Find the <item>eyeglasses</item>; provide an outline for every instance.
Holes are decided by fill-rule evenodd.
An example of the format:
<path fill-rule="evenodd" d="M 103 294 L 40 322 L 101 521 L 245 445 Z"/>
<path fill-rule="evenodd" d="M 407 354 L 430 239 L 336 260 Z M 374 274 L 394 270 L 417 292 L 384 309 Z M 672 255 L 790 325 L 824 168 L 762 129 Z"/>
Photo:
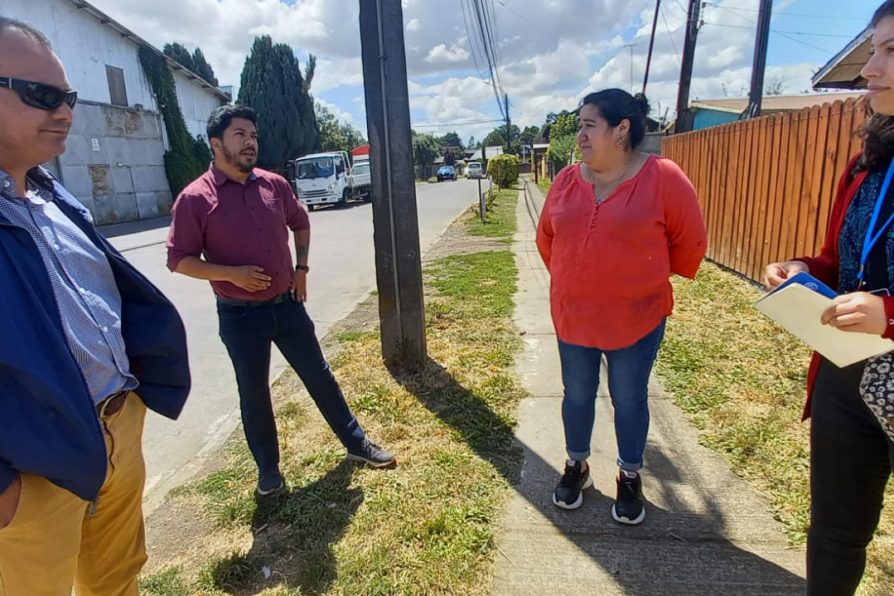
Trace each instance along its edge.
<path fill-rule="evenodd" d="M 24 80 L 0 76 L 0 88 L 7 88 L 17 93 L 22 102 L 27 105 L 41 110 L 52 111 L 58 109 L 64 102 L 71 108 L 75 107 L 77 100 L 77 91 L 65 91 L 54 86 L 38 82 Z"/>

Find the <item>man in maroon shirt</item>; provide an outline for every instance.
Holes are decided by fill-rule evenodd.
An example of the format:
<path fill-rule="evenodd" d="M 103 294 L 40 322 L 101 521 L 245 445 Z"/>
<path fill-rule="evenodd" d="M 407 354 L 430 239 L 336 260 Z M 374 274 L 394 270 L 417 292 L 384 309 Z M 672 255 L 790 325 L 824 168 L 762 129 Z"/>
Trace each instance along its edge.
<path fill-rule="evenodd" d="M 215 158 L 208 171 L 188 185 L 178 196 L 172 211 L 173 217 L 167 242 L 169 270 L 189 276 L 210 281 L 216 297 L 221 337 L 234 364 L 245 436 L 259 469 L 258 494 L 265 495 L 278 491 L 284 484 L 279 468 L 279 447 L 269 387 L 270 344 L 275 343 L 304 383 L 316 405 L 347 450 L 347 458 L 378 468 L 394 464 L 394 456 L 367 439 L 349 407 L 322 353 L 305 306 L 310 232 L 307 211 L 297 200 L 284 177 L 255 167 L 258 145 L 255 111 L 250 107 L 227 105 L 216 109 L 208 120 L 207 133 Z M 297 264 L 293 267 L 288 243 L 288 228 L 294 232 Z"/>

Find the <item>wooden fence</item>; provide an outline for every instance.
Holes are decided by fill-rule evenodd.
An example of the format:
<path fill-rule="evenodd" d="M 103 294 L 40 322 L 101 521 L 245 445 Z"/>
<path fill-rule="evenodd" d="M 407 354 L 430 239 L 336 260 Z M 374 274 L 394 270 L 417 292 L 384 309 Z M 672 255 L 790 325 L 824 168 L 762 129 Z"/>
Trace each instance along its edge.
<path fill-rule="evenodd" d="M 708 258 L 755 280 L 759 280 L 765 264 L 798 256 L 816 254 L 822 245 L 837 182 L 851 156 L 860 150 L 860 141 L 853 133 L 866 117 L 861 102 L 850 99 L 795 112 L 763 117 L 664 138 L 662 150 L 664 155 L 679 164 L 695 185 L 706 222 L 709 238 Z"/>

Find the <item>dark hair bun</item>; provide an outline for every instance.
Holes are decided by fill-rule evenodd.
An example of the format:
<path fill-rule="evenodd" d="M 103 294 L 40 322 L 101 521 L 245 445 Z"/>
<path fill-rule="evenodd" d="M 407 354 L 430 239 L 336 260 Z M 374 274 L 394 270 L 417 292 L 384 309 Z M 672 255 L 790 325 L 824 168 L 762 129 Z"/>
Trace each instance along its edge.
<path fill-rule="evenodd" d="M 649 114 L 650 110 L 650 105 L 648 100 L 643 93 L 638 93 L 633 96 L 633 98 L 636 104 L 642 117 L 645 118 Z"/>

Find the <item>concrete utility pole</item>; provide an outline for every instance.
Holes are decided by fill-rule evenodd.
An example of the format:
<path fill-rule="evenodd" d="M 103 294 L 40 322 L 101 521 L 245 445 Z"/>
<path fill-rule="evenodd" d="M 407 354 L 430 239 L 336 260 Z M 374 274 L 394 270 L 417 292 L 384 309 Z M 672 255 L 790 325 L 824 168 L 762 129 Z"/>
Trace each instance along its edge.
<path fill-rule="evenodd" d="M 642 89 L 642 93 L 645 94 L 648 81 L 656 31 L 660 8 L 661 0 L 656 0 L 656 4 L 651 33 L 649 46 L 646 63 Z"/>
<path fill-rule="evenodd" d="M 692 129 L 692 115 L 689 109 L 689 97 L 692 74 L 693 70 L 694 56 L 699 26 L 701 0 L 690 0 L 688 11 L 687 26 L 685 38 L 680 80 L 677 103 L 677 117 L 675 133 L 687 132 Z"/>
<path fill-rule="evenodd" d="M 760 4 L 751 82 L 749 97 L 749 104 L 742 116 L 747 119 L 760 116 L 761 110 L 767 53 L 772 9 L 772 0 L 761 0 Z"/>
<path fill-rule="evenodd" d="M 505 150 L 508 155 L 510 150 L 511 136 L 511 123 L 509 111 L 508 94 L 504 94 L 504 103 L 506 123 L 506 148 Z"/>
<path fill-rule="evenodd" d="M 419 365 L 427 358 L 426 347 L 422 278 L 417 211 L 413 165 L 402 10 L 400 0 L 360 0 L 360 26 L 364 85 L 373 190 L 373 211 L 375 254 L 383 358 L 388 364 Z"/>

